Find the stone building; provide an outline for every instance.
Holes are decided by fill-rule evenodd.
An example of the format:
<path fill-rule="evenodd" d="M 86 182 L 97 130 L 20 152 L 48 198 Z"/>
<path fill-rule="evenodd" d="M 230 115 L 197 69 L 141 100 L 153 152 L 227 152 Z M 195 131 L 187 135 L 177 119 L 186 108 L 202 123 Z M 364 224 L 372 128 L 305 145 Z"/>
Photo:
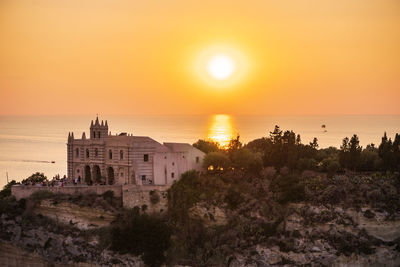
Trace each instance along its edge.
<path fill-rule="evenodd" d="M 168 185 L 180 178 L 181 174 L 189 170 L 194 170 L 201 171 L 204 153 L 189 144 L 183 143 L 165 143 L 161 144 L 149 137 L 143 136 L 133 136 L 126 133 L 121 133 L 118 135 L 111 135 L 108 130 L 108 125 L 107 121 L 99 123 L 98 116 L 94 122 L 92 121 L 90 127 L 90 135 L 88 139 L 84 131 L 81 139 L 75 139 L 73 133 L 69 133 L 67 147 L 67 163 L 68 179 L 81 178 L 81 181 L 88 183 L 125 184 L 148 185 Z"/>

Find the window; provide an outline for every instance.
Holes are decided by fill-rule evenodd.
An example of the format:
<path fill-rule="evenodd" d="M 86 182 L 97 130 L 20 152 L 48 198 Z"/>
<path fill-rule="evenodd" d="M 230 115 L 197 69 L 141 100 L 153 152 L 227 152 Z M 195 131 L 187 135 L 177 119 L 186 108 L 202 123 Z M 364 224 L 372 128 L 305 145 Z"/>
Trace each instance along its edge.
<path fill-rule="evenodd" d="M 123 177 L 125 175 L 122 173 L 120 173 L 120 176 Z"/>
<path fill-rule="evenodd" d="M 196 159 L 196 163 L 199 163 L 199 157 L 197 155 Z"/>
<path fill-rule="evenodd" d="M 112 159 L 112 150 L 109 150 L 109 159 Z"/>
<path fill-rule="evenodd" d="M 76 157 L 79 157 L 79 148 L 76 148 Z"/>
<path fill-rule="evenodd" d="M 98 132 L 98 138 L 100 138 L 101 134 L 102 133 Z"/>
<path fill-rule="evenodd" d="M 148 162 L 149 160 L 149 155 L 148 154 L 144 154 L 144 158 L 143 156 L 144 162 Z"/>
<path fill-rule="evenodd" d="M 86 158 L 89 158 L 90 155 L 89 150 L 90 149 L 86 149 Z"/>
<path fill-rule="evenodd" d="M 171 178 L 174 178 L 175 176 L 173 171 L 171 174 Z"/>
<path fill-rule="evenodd" d="M 123 160 L 123 151 L 121 149 L 120 154 L 120 160 Z"/>
<path fill-rule="evenodd" d="M 176 163 L 172 162 L 172 166 L 176 165 L 174 164 Z"/>
<path fill-rule="evenodd" d="M 146 175 L 142 175 L 142 181 L 145 181 L 146 179 Z"/>
<path fill-rule="evenodd" d="M 95 148 L 95 157 L 99 156 L 98 155 L 98 150 L 99 149 Z"/>

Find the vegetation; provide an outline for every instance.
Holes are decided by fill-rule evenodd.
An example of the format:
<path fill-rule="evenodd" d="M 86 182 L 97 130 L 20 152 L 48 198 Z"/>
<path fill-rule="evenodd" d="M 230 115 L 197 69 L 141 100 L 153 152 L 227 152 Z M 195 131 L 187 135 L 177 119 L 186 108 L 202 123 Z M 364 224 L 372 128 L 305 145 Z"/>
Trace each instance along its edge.
<path fill-rule="evenodd" d="M 4 186 L 3 190 L 0 191 L 0 200 L 5 198 L 11 196 L 11 187 L 14 185 L 20 184 L 18 183 L 14 180 L 10 181 L 9 183 Z"/>
<path fill-rule="evenodd" d="M 41 183 L 47 181 L 47 177 L 43 174 L 45 173 L 36 172 L 27 178 L 21 181 L 23 182 L 20 183 L 25 184 L 36 184 Z"/>
<path fill-rule="evenodd" d="M 168 213 L 163 217 L 146 214 L 148 208 L 145 204 L 131 210 L 115 209 L 121 207 L 121 202 L 112 191 L 107 191 L 101 197 L 94 194 L 78 195 L 54 195 L 42 189 L 33 194 L 28 201 L 38 201 L 48 198 L 56 204 L 64 199 L 83 206 L 99 206 L 119 212 L 119 216 L 111 226 L 90 232 L 99 236 L 101 246 L 122 253 L 130 253 L 141 256 L 145 263 L 150 266 L 170 265 L 215 266 L 226 265 L 227 260 L 232 253 L 251 250 L 258 244 L 263 244 L 269 247 L 276 246 L 287 252 L 296 250 L 295 239 L 299 237 L 306 238 L 300 230 L 286 231 L 285 226 L 290 209 L 296 203 L 296 210 L 303 218 L 306 223 L 317 222 L 321 223 L 347 221 L 343 224 L 351 224 L 348 218 L 337 218 L 337 212 L 322 212 L 315 214 L 304 207 L 308 205 L 331 207 L 338 205 L 344 208 L 351 207 L 358 209 L 368 206 L 368 210 L 362 214 L 367 218 L 374 218 L 376 210 L 387 214 L 389 220 L 400 213 L 400 157 L 399 152 L 400 138 L 397 133 L 393 142 L 385 133 L 378 148 L 371 144 L 365 148 L 361 147 L 358 136 L 345 137 L 340 148 L 320 148 L 316 137 L 308 144 L 301 143 L 301 137 L 292 131 L 282 131 L 277 125 L 268 136 L 243 144 L 238 136 L 231 140 L 227 147 L 221 148 L 215 143 L 202 140 L 196 141 L 195 146 L 206 153 L 203 163 L 208 171 L 201 173 L 190 171 L 183 174 L 181 178 L 171 186 L 168 192 Z M 326 236 L 312 236 L 310 242 L 324 238 L 338 253 L 361 252 L 367 254 L 373 253 L 374 249 L 368 241 L 369 236 L 365 233 L 354 234 L 350 233 L 338 233 Z M 24 201 L 16 202 L 9 193 L 14 180 L 0 192 L 0 213 L 29 215 Z M 39 183 L 47 178 L 42 174 L 36 173 L 23 181 L 30 183 Z M 149 195 L 152 205 L 160 202 L 159 192 L 150 190 Z"/>
<path fill-rule="evenodd" d="M 120 253 L 131 253 L 137 255 L 142 255 L 142 258 L 145 263 L 150 266 L 160 266 L 165 260 L 165 251 L 171 246 L 171 239 L 170 241 L 171 232 L 167 224 L 164 223 L 162 219 L 150 216 L 145 213 L 140 213 L 138 209 L 131 209 L 121 217 L 116 224 L 105 230 L 103 228 L 103 238 L 101 239 L 104 247 L 109 246 L 113 250 L 117 251 Z"/>

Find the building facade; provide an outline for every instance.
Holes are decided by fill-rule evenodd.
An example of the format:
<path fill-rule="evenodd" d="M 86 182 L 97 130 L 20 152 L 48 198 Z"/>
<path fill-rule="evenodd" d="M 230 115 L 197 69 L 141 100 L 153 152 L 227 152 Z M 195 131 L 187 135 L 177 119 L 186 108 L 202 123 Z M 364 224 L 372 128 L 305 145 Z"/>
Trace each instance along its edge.
<path fill-rule="evenodd" d="M 121 133 L 117 135 L 111 135 L 108 130 L 108 125 L 107 121 L 100 123 L 97 116 L 95 122 L 91 121 L 89 138 L 87 138 L 84 131 L 81 139 L 75 139 L 74 134 L 69 132 L 67 147 L 67 170 L 69 179 L 73 179 L 77 178 L 81 181 L 90 184 L 117 184 L 156 185 L 168 185 L 179 179 L 181 174 L 189 170 L 194 170 L 201 171 L 204 153 L 189 144 L 183 143 L 160 143 L 146 136 L 135 136 L 125 133 Z"/>

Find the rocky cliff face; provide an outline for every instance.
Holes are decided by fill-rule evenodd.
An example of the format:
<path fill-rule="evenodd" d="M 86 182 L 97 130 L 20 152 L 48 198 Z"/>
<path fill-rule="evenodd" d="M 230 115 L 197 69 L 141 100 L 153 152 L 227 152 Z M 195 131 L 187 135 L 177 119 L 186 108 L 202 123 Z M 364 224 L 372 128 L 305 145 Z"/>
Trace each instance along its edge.
<path fill-rule="evenodd" d="M 313 206 L 302 204 L 293 204 L 288 207 L 286 218 L 277 226 L 277 234 L 269 238 L 266 242 L 262 242 L 238 251 L 231 258 L 228 266 L 270 266 L 286 264 L 291 265 L 342 266 L 400 266 L 400 216 L 391 216 L 383 211 L 375 210 L 365 207 L 357 211 L 353 209 L 344 210 L 339 207 L 331 207 Z"/>
<path fill-rule="evenodd" d="M 94 207 L 82 207 L 72 203 L 65 201 L 56 204 L 51 200 L 43 200 L 34 207 L 34 213 L 49 217 L 57 222 L 72 225 L 80 229 L 90 229 L 100 227 L 107 226 L 114 220 L 116 216 L 116 212 L 107 211 L 103 209 Z"/>
<path fill-rule="evenodd" d="M 2 214 L 0 218 L 0 255 L 1 263 L 5 266 L 92 266 L 144 266 L 142 262 L 139 258 L 132 255 L 120 255 L 99 247 L 96 237 L 81 231 L 74 227 L 62 225 L 54 222 L 42 216 L 18 216 L 14 218 Z"/>

